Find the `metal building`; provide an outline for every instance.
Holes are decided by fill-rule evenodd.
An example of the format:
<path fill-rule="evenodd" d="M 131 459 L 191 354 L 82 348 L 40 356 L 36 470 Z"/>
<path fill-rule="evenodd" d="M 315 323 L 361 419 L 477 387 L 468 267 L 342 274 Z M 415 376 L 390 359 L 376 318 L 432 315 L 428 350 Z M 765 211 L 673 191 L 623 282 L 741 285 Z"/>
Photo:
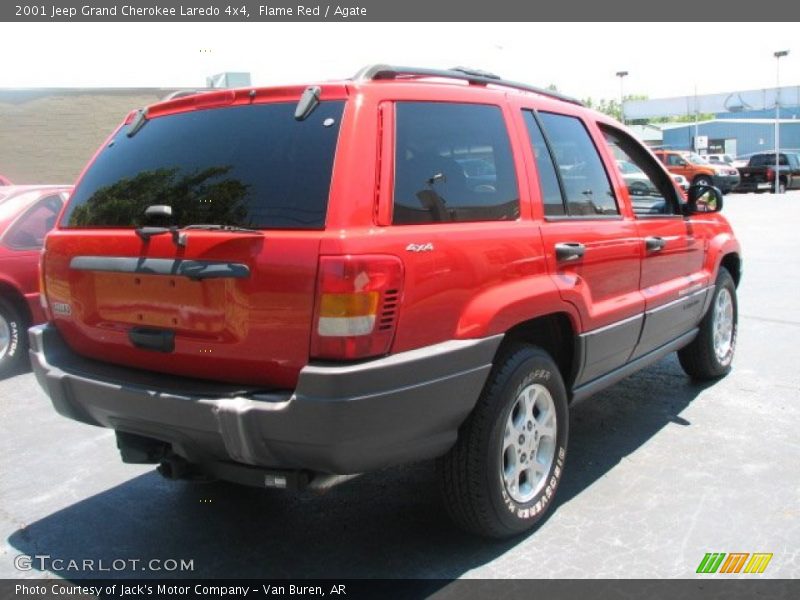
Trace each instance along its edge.
<path fill-rule="evenodd" d="M 725 153 L 735 157 L 746 157 L 752 154 L 762 152 L 774 152 L 775 143 L 774 136 L 774 119 L 733 119 L 727 118 L 695 123 L 684 123 L 663 125 L 663 147 L 668 149 L 689 150 L 693 149 L 695 136 L 707 136 L 708 142 L 707 153 Z M 800 152 L 800 119 L 781 119 L 780 128 L 780 145 L 782 150 Z"/>

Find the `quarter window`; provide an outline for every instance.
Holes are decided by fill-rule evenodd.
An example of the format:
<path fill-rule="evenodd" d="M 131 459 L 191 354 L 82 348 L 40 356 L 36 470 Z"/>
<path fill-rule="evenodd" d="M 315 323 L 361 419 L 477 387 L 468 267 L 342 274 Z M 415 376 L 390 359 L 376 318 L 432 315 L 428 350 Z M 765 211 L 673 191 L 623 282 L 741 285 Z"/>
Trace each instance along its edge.
<path fill-rule="evenodd" d="M 567 213 L 571 216 L 619 215 L 619 212 L 612 186 L 597 150 L 584 124 L 580 119 L 570 116 L 541 112 L 540 116 L 543 128 L 549 141 L 560 175 L 567 204 Z"/>
<path fill-rule="evenodd" d="M 504 220 L 516 220 L 519 216 L 519 196 L 508 134 L 500 107 L 487 105 L 421 102 L 399 102 L 396 107 L 396 150 L 395 155 L 394 224 Z"/>

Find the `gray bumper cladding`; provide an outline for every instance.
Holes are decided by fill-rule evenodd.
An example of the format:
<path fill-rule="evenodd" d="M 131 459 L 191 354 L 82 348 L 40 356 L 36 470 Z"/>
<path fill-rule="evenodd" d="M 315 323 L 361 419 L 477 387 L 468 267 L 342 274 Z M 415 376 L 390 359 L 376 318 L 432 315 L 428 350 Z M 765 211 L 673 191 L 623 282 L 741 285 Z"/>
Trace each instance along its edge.
<path fill-rule="evenodd" d="M 72 419 L 171 443 L 174 452 L 191 461 L 201 463 L 228 461 L 263 467 L 309 470 L 337 474 L 357 473 L 441 455 L 454 444 L 458 428 L 474 406 L 487 377 L 502 336 L 473 340 L 456 340 L 357 364 L 310 364 L 301 371 L 295 391 L 269 391 L 129 369 L 85 359 L 72 351 L 52 324 L 30 328 L 31 359 L 35 375 L 59 413 Z"/>

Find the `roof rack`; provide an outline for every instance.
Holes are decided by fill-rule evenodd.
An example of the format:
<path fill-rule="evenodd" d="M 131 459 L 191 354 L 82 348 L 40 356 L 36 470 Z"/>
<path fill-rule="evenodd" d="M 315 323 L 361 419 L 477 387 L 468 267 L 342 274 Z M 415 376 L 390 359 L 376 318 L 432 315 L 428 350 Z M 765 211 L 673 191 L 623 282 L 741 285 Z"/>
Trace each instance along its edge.
<path fill-rule="evenodd" d="M 563 101 L 583 106 L 582 102 L 575 98 L 552 91 L 527 84 L 506 80 L 495 74 L 484 71 L 468 69 L 461 67 L 456 67 L 449 69 L 439 69 L 393 66 L 382 64 L 366 66 L 358 72 L 354 79 L 363 81 L 393 79 L 404 77 L 431 77 L 463 80 L 476 85 L 498 85 L 532 92 Z"/>

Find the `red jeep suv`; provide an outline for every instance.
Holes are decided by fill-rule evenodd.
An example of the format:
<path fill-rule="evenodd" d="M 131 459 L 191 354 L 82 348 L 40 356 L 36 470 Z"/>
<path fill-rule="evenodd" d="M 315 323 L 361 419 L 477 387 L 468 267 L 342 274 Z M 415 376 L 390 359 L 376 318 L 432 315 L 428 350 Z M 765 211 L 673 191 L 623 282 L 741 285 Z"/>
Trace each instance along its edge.
<path fill-rule="evenodd" d="M 446 506 L 458 524 L 483 535 L 503 537 L 528 529 L 547 511 L 562 477 L 566 457 L 569 406 L 676 350 L 687 374 L 703 380 L 728 373 L 736 345 L 736 288 L 741 272 L 740 247 L 720 210 L 722 195 L 710 186 L 691 187 L 686 203 L 661 163 L 618 123 L 566 97 L 479 71 L 402 68 L 382 65 L 365 68 L 353 80 L 318 85 L 217 91 L 172 99 L 132 113 L 106 141 L 85 171 L 47 242 L 42 264 L 49 323 L 30 330 L 34 371 L 58 412 L 75 420 L 115 429 L 123 461 L 160 464 L 161 474 L 173 478 L 211 477 L 271 488 L 327 487 L 349 475 L 436 457 Z M 650 181 L 646 193 L 631 197 L 616 161 L 634 163 Z"/>

